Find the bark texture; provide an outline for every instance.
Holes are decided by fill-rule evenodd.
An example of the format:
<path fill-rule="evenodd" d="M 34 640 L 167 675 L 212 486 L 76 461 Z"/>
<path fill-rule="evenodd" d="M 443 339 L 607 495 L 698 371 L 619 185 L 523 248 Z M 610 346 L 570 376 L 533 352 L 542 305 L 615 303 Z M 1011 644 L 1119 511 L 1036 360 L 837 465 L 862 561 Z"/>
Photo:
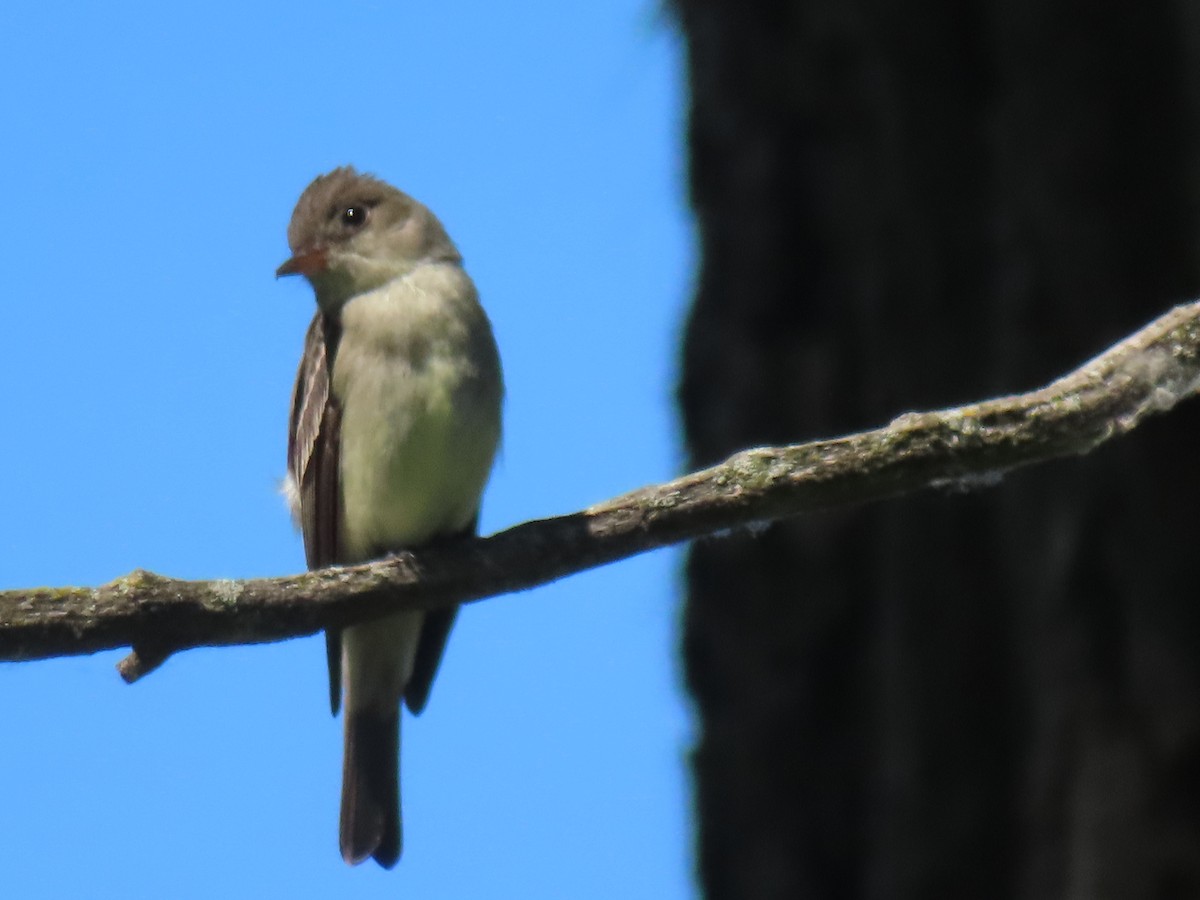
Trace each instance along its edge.
<path fill-rule="evenodd" d="M 684 646 L 687 678 L 701 719 L 695 766 L 700 877 L 709 898 L 894 897 L 1159 898 L 1200 896 L 1200 617 L 1194 568 L 1200 483 L 1200 410 L 1188 407 L 1085 459 L 1011 474 L 998 491 L 914 498 L 775 524 L 762 533 L 698 543 L 689 554 Z M 909 410 L 936 407 L 1039 385 L 1164 308 L 1200 293 L 1197 15 L 1184 0 L 1108 6 L 1061 0 L 862 0 L 673 0 L 689 51 L 691 187 L 702 243 L 702 272 L 686 335 L 680 398 L 692 464 L 706 465 L 745 445 L 782 443 L 854 431 Z"/>
<path fill-rule="evenodd" d="M 840 438 L 784 447 L 760 447 L 739 452 L 722 463 L 663 484 L 651 485 L 569 515 L 529 522 L 485 538 L 446 542 L 367 564 L 321 568 L 301 575 L 249 580 L 183 581 L 140 570 L 102 586 L 0 590 L 0 661 L 32 660 L 130 646 L 134 651 L 117 666 L 128 682 L 142 677 L 178 651 L 200 646 L 263 642 L 301 636 L 406 609 L 451 609 L 458 604 L 527 588 L 655 548 L 817 510 L 880 499 L 935 486 L 990 487 L 1013 468 L 1087 452 L 1131 430 L 1149 415 L 1167 412 L 1200 390 L 1200 303 L 1179 306 L 1042 390 L 950 409 L 901 416 L 883 428 Z"/>

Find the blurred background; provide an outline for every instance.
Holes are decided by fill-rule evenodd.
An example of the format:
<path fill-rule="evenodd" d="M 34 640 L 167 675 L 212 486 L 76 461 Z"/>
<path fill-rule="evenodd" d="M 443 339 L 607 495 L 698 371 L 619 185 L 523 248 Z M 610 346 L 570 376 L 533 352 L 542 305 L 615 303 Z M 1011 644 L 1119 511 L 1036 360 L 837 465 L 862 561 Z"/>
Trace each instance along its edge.
<path fill-rule="evenodd" d="M 933 493 L 779 523 L 759 535 L 697 543 L 689 552 L 684 665 L 697 709 L 698 865 L 708 898 L 1200 898 L 1200 618 L 1194 573 L 1200 408 L 1194 401 L 1087 456 L 1011 473 L 992 491 Z M 681 415 L 693 465 L 745 446 L 870 428 L 903 413 L 1037 388 L 1198 291 L 1200 272 L 1200 6 L 1181 0 L 1107 6 L 1062 0 L 863 0 L 676 0 L 689 48 L 691 189 L 698 216 L 700 272 L 684 345 Z"/>
<path fill-rule="evenodd" d="M 483 507 L 483 532 L 568 511 L 675 474 L 681 467 L 671 400 L 676 345 L 692 270 L 683 179 L 681 62 L 677 37 L 653 4 L 321 3 L 92 4 L 13 1 L 0 8 L 0 101 L 6 114 L 0 252 L 7 275 L 5 346 L 0 371 L 7 397 L 0 469 L 7 472 L 0 540 L 3 587 L 101 583 L 137 567 L 185 578 L 273 576 L 304 569 L 303 550 L 276 490 L 284 469 L 289 395 L 313 301 L 303 282 L 274 282 L 294 201 L 315 174 L 352 162 L 425 201 L 447 225 L 480 289 L 501 345 L 508 388 L 504 449 Z M 322 640 L 185 653 L 130 688 L 113 671 L 121 653 L 0 667 L 0 877 L 10 897 L 679 897 L 691 894 L 685 766 L 689 729 L 675 661 L 679 556 L 668 551 L 471 608 L 461 617 L 426 714 L 404 722 L 405 857 L 394 872 L 344 866 L 336 846 L 342 724 L 328 715 Z"/>

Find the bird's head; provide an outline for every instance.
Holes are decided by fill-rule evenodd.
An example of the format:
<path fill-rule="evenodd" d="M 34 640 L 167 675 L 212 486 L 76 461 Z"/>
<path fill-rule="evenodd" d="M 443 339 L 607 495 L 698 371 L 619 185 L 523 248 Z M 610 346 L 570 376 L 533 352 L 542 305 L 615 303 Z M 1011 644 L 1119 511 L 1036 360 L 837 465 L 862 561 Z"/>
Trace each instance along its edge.
<path fill-rule="evenodd" d="M 293 255 L 276 270 L 276 277 L 302 273 L 313 286 L 319 306 L 328 314 L 336 314 L 350 298 L 375 289 L 427 262 L 461 263 L 461 257 L 438 220 L 424 205 L 379 179 L 359 173 L 350 167 L 341 167 L 316 178 L 305 190 L 296 205 L 288 230 L 288 242 Z"/>

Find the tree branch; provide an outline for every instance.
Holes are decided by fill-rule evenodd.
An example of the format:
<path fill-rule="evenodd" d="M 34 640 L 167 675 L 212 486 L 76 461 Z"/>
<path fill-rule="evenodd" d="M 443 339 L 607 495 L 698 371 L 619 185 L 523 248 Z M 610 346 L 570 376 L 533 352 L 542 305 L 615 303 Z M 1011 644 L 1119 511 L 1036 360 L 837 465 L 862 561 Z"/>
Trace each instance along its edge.
<path fill-rule="evenodd" d="M 1178 307 L 1043 390 L 947 410 L 902 415 L 884 428 L 840 438 L 784 447 L 743 450 L 718 465 L 660 485 L 646 487 L 571 515 L 526 523 L 486 538 L 399 554 L 384 561 L 270 579 L 181 581 L 139 570 L 98 588 L 43 588 L 0 592 L 0 660 L 11 661 L 79 654 L 130 646 L 135 652 L 118 666 L 126 680 L 135 680 L 182 648 L 282 640 L 405 608 L 434 608 L 529 588 L 649 550 L 730 529 L 820 509 L 882 499 L 929 486 L 990 486 L 1008 469 L 1088 451 L 1104 441 L 1132 430 L 1145 415 L 1164 412 L 1200 388 L 1200 301 Z"/>

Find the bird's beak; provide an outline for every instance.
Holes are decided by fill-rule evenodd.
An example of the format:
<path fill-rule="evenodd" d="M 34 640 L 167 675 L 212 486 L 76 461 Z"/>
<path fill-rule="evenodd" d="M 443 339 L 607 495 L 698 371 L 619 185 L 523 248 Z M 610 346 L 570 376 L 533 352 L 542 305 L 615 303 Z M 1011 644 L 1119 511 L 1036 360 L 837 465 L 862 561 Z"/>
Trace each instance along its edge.
<path fill-rule="evenodd" d="M 325 270 L 328 264 L 328 255 L 325 248 L 319 247 L 298 253 L 287 260 L 279 266 L 275 273 L 276 278 L 297 274 L 312 276 Z"/>

